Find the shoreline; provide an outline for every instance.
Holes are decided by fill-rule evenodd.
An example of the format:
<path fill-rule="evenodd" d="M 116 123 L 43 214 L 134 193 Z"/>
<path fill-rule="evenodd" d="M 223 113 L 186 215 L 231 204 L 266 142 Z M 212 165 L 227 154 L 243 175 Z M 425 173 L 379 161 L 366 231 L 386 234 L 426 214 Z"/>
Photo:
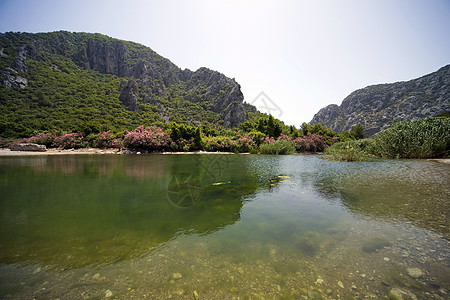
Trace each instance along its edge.
<path fill-rule="evenodd" d="M 123 151 L 116 149 L 104 149 L 92 148 L 70 149 L 47 149 L 47 151 L 40 152 L 34 151 L 13 151 L 3 148 L 5 149 L 0 149 L 0 156 L 32 156 L 55 155 L 81 154 L 123 154 Z"/>
<path fill-rule="evenodd" d="M 114 148 L 107 149 L 93 148 L 67 149 L 46 149 L 48 150 L 43 152 L 29 151 L 13 151 L 7 148 L 0 148 L 0 157 L 12 157 L 25 156 L 66 155 L 113 155 L 132 154 L 136 155 L 149 154 L 176 155 L 206 155 L 204 154 L 213 155 L 233 155 L 231 154 L 247 155 L 251 153 L 218 152 L 197 151 L 191 152 L 170 152 L 148 153 L 133 152 L 133 153 L 127 152 L 130 150 L 121 150 Z M 437 162 L 441 163 L 450 164 L 450 158 L 435 158 L 433 159 L 424 159 L 424 160 Z M 306 154 L 304 153 L 297 153 L 297 155 Z"/>
<path fill-rule="evenodd" d="M 9 149 L 5 148 L 0 148 L 0 157 L 25 156 L 34 156 L 57 155 L 92 155 L 131 154 L 140 155 L 140 152 L 134 153 L 127 153 L 128 150 L 119 150 L 114 148 L 108 149 L 91 148 L 69 149 L 47 149 L 47 151 L 40 152 L 34 151 L 13 151 Z M 162 154 L 166 155 L 179 154 L 185 154 L 189 155 L 196 154 L 211 154 L 215 155 L 220 154 L 225 154 L 227 155 L 236 153 L 230 152 L 215 152 L 197 151 L 195 152 L 172 152 L 150 153 L 141 153 L 144 154 Z M 239 153 L 242 154 L 249 154 L 247 153 Z"/>

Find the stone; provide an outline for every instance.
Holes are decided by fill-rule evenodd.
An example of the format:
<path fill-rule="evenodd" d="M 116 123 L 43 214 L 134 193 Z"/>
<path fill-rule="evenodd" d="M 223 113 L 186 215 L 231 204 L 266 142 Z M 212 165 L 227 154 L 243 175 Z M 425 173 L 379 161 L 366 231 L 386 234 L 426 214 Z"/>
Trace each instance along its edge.
<path fill-rule="evenodd" d="M 9 147 L 11 151 L 26 151 L 39 152 L 43 152 L 47 151 L 46 146 L 44 145 L 40 145 L 32 143 L 15 143 L 17 144 L 13 144 Z"/>
<path fill-rule="evenodd" d="M 411 292 L 407 290 L 402 288 L 395 287 L 391 289 L 389 293 L 389 298 L 395 300 L 417 300 L 417 297 Z"/>
<path fill-rule="evenodd" d="M 105 294 L 105 298 L 109 298 L 113 296 L 113 293 L 109 290 L 107 290 Z"/>
<path fill-rule="evenodd" d="M 340 281 L 337 282 L 337 283 L 340 288 L 344 288 L 344 286 L 342 282 Z"/>
<path fill-rule="evenodd" d="M 194 290 L 193 295 L 194 300 L 198 300 L 199 298 L 198 292 Z"/>
<path fill-rule="evenodd" d="M 181 279 L 183 277 L 181 273 L 177 272 L 172 274 L 172 278 L 178 280 L 176 279 Z"/>
<path fill-rule="evenodd" d="M 423 271 L 421 269 L 417 268 L 407 268 L 407 274 L 412 277 L 414 278 L 418 278 L 422 276 L 423 276 Z"/>
<path fill-rule="evenodd" d="M 98 273 L 95 274 L 91 277 L 94 279 L 99 279 L 100 278 L 100 274 Z"/>

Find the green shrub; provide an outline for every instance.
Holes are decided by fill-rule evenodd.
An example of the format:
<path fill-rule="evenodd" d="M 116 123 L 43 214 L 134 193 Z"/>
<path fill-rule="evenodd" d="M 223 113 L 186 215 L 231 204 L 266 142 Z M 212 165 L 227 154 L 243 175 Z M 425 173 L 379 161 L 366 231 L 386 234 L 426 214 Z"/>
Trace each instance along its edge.
<path fill-rule="evenodd" d="M 387 158 L 428 158 L 448 156 L 450 144 L 450 119 L 446 118 L 431 118 L 420 119 L 409 121 L 402 121 L 395 124 L 391 127 L 378 134 L 375 138 L 375 155 Z"/>
<path fill-rule="evenodd" d="M 290 154 L 295 153 L 295 147 L 289 141 L 285 140 L 275 140 L 277 141 L 270 142 L 266 142 L 260 145 L 259 150 L 261 154 L 274 154 L 278 155 L 279 154 Z"/>
<path fill-rule="evenodd" d="M 372 153 L 374 152 L 374 143 L 373 139 L 364 139 L 362 140 L 352 140 L 335 144 L 330 147 L 326 149 L 325 153 L 328 157 L 325 159 L 340 161 L 367 161 L 374 157 Z"/>
<path fill-rule="evenodd" d="M 390 158 L 421 158 L 448 157 L 450 154 L 450 119 L 446 118 L 433 118 L 428 118 L 420 119 L 409 121 L 402 121 L 395 124 L 391 127 L 381 132 L 372 139 L 368 139 L 348 141 L 339 143 L 332 146 L 325 151 L 329 159 L 343 161 L 362 161 L 367 160 L 373 157 Z"/>

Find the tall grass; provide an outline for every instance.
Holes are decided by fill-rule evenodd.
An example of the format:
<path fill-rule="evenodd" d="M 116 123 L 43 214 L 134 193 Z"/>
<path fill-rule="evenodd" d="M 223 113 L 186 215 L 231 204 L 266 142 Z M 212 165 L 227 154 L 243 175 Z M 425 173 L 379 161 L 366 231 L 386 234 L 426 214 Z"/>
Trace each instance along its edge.
<path fill-rule="evenodd" d="M 409 121 L 402 121 L 395 124 L 391 127 L 378 134 L 375 138 L 375 155 L 387 158 L 430 158 L 448 156 L 450 144 L 450 119 L 446 118 L 431 118 L 420 119 Z"/>
<path fill-rule="evenodd" d="M 259 150 L 261 154 L 291 154 L 295 153 L 295 148 L 292 144 L 292 143 L 286 140 L 278 140 L 271 142 L 267 142 L 260 145 Z"/>
<path fill-rule="evenodd" d="M 335 144 L 325 150 L 326 155 L 326 159 L 339 161 L 368 161 L 374 158 L 373 151 L 374 143 L 373 139 L 363 139 L 361 140 L 352 140 L 339 143 Z"/>
<path fill-rule="evenodd" d="M 420 119 L 409 121 L 402 121 L 395 124 L 391 127 L 381 132 L 373 138 L 361 140 L 351 141 L 335 144 L 326 150 L 329 159 L 345 161 L 361 161 L 368 160 L 373 157 L 388 158 L 425 158 L 448 157 L 450 154 L 450 119 L 446 118 L 433 118 L 428 118 Z"/>

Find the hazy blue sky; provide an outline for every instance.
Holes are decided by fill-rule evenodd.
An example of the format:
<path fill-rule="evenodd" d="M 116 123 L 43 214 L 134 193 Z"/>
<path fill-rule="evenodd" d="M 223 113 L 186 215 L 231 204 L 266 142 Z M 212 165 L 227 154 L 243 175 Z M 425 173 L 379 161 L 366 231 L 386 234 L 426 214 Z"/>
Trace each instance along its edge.
<path fill-rule="evenodd" d="M 343 99 L 354 90 L 373 84 L 408 80 L 433 72 L 450 62 L 450 0 L 400 0 L 282 1 L 231 0 L 217 1 L 188 1 L 184 0 L 146 1 L 81 0 L 71 1 L 54 0 L 14 1 L 0 0 L 0 31 L 45 32 L 59 30 L 97 32 L 121 39 L 134 41 L 148 46 L 180 67 L 195 70 L 203 66 L 219 71 L 240 82 L 246 102 L 252 103 L 263 90 L 282 111 L 280 118 L 288 124 L 300 125 L 303 121 L 309 122 L 319 109 L 331 103 L 340 104 Z"/>

